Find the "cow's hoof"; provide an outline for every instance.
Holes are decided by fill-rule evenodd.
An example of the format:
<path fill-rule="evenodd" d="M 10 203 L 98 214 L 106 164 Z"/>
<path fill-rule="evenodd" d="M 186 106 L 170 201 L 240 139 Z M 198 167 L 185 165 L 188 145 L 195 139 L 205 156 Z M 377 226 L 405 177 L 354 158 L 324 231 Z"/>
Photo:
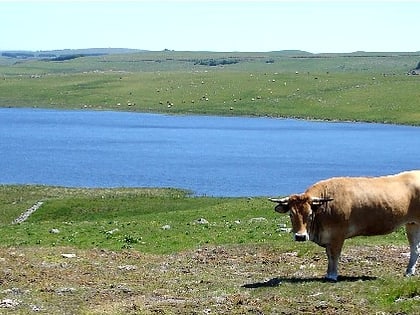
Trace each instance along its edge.
<path fill-rule="evenodd" d="M 334 283 L 338 281 L 338 276 L 332 275 L 326 275 L 324 279 L 326 283 L 327 282 L 331 282 Z"/>
<path fill-rule="evenodd" d="M 339 280 L 325 277 L 324 280 L 324 282 L 329 283 L 337 283 L 338 281 Z"/>

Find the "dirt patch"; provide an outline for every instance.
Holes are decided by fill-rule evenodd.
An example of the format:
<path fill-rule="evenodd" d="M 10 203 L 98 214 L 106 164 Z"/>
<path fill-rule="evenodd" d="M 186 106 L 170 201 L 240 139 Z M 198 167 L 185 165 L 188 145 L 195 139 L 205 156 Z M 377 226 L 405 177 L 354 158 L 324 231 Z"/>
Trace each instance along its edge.
<path fill-rule="evenodd" d="M 266 245 L 248 246 L 208 247 L 171 255 L 153 255 L 132 251 L 115 252 L 102 250 L 77 250 L 70 248 L 0 248 L 1 291 L 0 298 L 13 314 L 26 314 L 35 310 L 42 313 L 81 314 L 239 314 L 247 313 L 254 314 L 274 313 L 279 314 L 309 313 L 336 314 L 364 314 L 372 311 L 372 305 L 368 297 L 377 293 L 378 288 L 387 277 L 402 279 L 407 261 L 407 248 L 394 246 L 352 247 L 346 249 L 340 263 L 341 279 L 335 284 L 324 282 L 323 277 L 326 267 L 326 259 L 322 249 L 316 249 L 303 255 L 295 251 L 281 251 Z M 67 256 L 62 253 L 74 255 Z"/>

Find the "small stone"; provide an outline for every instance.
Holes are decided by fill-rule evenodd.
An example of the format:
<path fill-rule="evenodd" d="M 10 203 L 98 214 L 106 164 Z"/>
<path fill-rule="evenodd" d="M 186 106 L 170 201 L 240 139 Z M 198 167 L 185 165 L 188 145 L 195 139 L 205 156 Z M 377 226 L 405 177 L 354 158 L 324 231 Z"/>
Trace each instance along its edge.
<path fill-rule="evenodd" d="M 255 218 L 251 218 L 249 221 L 249 223 L 264 223 L 269 221 L 266 218 L 262 217 L 257 217 Z"/>
<path fill-rule="evenodd" d="M 201 224 L 205 225 L 210 223 L 206 220 L 207 219 L 201 218 L 195 221 L 197 224 Z"/>
<path fill-rule="evenodd" d="M 120 285 L 116 287 L 118 288 L 117 289 L 123 292 L 124 293 L 131 293 L 132 291 L 132 289 L 124 285 Z"/>
<path fill-rule="evenodd" d="M 170 230 L 171 228 L 171 226 L 169 225 L 166 225 L 162 226 L 162 229 L 165 230 Z"/>
<path fill-rule="evenodd" d="M 5 299 L 1 301 L 0 302 L 0 308 L 8 308 L 12 309 L 17 307 L 20 303 L 20 301 L 12 299 Z"/>
<path fill-rule="evenodd" d="M 280 228 L 279 231 L 281 232 L 288 233 L 289 233 L 293 230 L 290 228 Z"/>
<path fill-rule="evenodd" d="M 59 234 L 60 232 L 60 230 L 55 228 L 51 229 L 49 232 L 52 234 Z"/>
<path fill-rule="evenodd" d="M 19 288 L 14 287 L 10 289 L 7 289 L 3 290 L 3 293 L 10 294 L 18 295 L 23 294 L 23 291 Z"/>
<path fill-rule="evenodd" d="M 75 258 L 76 256 L 76 254 L 62 254 L 60 255 L 64 258 Z"/>
<path fill-rule="evenodd" d="M 119 271 L 120 270 L 127 271 L 132 271 L 137 269 L 137 266 L 131 265 L 122 265 L 118 266 Z"/>
<path fill-rule="evenodd" d="M 41 307 L 40 307 L 36 305 L 30 305 L 30 309 L 34 312 L 38 312 L 42 310 Z"/>
<path fill-rule="evenodd" d="M 73 293 L 77 290 L 75 288 L 67 287 L 62 287 L 64 288 L 60 288 L 56 290 L 56 293 L 59 294 Z"/>

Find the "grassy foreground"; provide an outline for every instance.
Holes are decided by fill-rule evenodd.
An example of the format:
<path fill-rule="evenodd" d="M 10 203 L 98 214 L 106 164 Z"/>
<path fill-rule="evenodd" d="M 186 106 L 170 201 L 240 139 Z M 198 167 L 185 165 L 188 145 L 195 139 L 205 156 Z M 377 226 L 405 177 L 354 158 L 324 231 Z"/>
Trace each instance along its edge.
<path fill-rule="evenodd" d="M 288 217 L 275 214 L 270 203 L 264 198 L 220 198 L 192 197 L 186 191 L 171 189 L 75 189 L 41 186 L 0 186 L 0 258 L 1 272 L 0 311 L 6 314 L 53 313 L 68 314 L 336 314 L 415 314 L 419 309 L 420 288 L 417 277 L 404 278 L 408 247 L 402 230 L 385 237 L 359 238 L 347 242 L 340 264 L 341 277 L 339 283 L 326 283 L 322 281 L 326 266 L 326 258 L 322 248 L 310 243 L 302 244 L 293 243 L 289 234 L 283 231 L 284 226 L 290 226 Z M 24 211 L 40 200 L 44 201 L 43 205 L 23 223 L 15 225 L 10 223 Z"/>

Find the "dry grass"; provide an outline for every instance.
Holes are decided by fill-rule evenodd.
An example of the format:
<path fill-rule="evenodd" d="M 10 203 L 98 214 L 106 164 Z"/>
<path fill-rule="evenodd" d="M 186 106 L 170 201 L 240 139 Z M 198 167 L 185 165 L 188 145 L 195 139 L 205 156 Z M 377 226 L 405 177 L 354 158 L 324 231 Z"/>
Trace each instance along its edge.
<path fill-rule="evenodd" d="M 403 273 L 407 259 L 406 254 L 407 248 L 395 246 L 349 247 L 344 252 L 340 266 L 342 275 L 338 283 L 324 282 L 322 278 L 325 272 L 326 260 L 322 249 L 317 247 L 304 254 L 293 251 L 285 252 L 267 245 L 236 245 L 220 247 L 202 247 L 194 250 L 168 255 L 144 254 L 134 250 L 117 252 L 94 249 L 86 250 L 59 247 L 41 248 L 0 248 L 1 288 L 0 301 L 13 301 L 19 304 L 9 308 L 0 308 L 2 312 L 13 314 L 43 313 L 48 314 L 256 314 L 389 314 L 404 310 L 398 314 L 413 314 L 419 300 L 418 277 L 404 278 Z M 76 254 L 73 258 L 61 257 L 67 253 Z"/>

